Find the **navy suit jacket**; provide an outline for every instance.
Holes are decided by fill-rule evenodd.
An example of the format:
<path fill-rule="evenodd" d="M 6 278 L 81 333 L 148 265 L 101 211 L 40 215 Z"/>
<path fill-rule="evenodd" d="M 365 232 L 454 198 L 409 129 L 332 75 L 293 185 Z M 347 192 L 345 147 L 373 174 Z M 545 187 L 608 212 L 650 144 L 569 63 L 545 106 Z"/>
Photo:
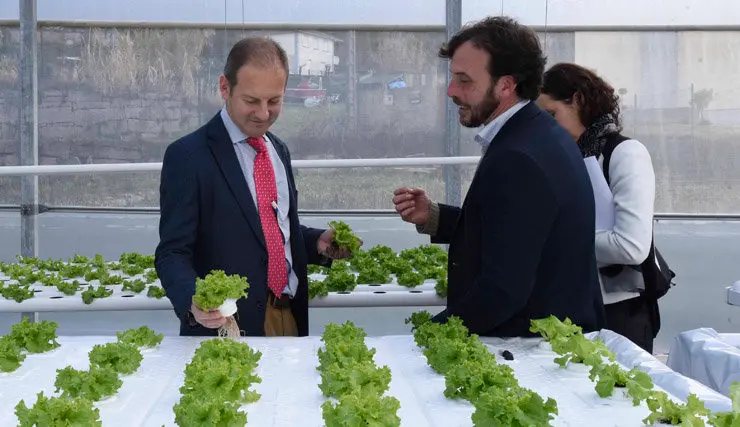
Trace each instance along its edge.
<path fill-rule="evenodd" d="M 161 175 L 160 194 L 161 217 L 159 226 L 160 240 L 155 252 L 155 266 L 163 287 L 181 321 L 180 335 L 216 335 L 217 331 L 198 325 L 192 326 L 188 320 L 196 278 L 206 276 L 210 271 L 218 269 L 246 277 L 249 284 L 248 298 L 238 300 L 236 319 L 240 329 L 250 336 L 263 336 L 267 291 L 267 250 L 259 216 L 230 138 L 221 118 L 219 113 L 211 121 L 201 128 L 169 145 L 165 151 Z M 284 164 L 290 189 L 290 220 L 293 267 L 299 280 L 297 292 L 290 304 L 300 336 L 308 335 L 308 300 L 307 263 L 326 264 L 317 250 L 317 241 L 323 230 L 300 226 L 297 210 L 297 196 L 289 152 L 284 143 L 273 134 L 267 133 Z"/>
<path fill-rule="evenodd" d="M 605 317 L 595 258 L 594 239 L 595 212 L 593 191 L 584 162 L 575 142 L 551 116 L 530 102 L 505 123 L 481 159 L 462 207 L 440 205 L 439 227 L 431 242 L 449 244 L 448 285 L 448 307 L 434 319 L 443 322 L 450 314 L 460 317 L 471 332 L 485 336 L 532 336 L 529 330 L 530 320 L 554 315 L 561 319 L 568 317 L 587 331 L 597 330 L 605 326 Z"/>

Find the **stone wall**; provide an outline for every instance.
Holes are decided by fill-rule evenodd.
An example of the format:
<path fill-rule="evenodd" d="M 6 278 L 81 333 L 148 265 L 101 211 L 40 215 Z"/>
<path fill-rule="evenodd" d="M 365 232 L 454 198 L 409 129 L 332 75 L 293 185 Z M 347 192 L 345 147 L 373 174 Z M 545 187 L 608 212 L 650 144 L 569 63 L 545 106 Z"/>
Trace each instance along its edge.
<path fill-rule="evenodd" d="M 38 113 L 39 125 L 39 164 L 65 164 L 115 162 L 148 162 L 161 161 L 164 148 L 168 143 L 194 129 L 215 111 L 215 107 L 193 105 L 189 100 L 161 94 L 150 94 L 131 99 L 109 96 L 80 88 L 67 89 L 48 89 L 40 92 Z M 8 96 L 0 96 L 0 164 L 18 164 L 18 96 Z"/>

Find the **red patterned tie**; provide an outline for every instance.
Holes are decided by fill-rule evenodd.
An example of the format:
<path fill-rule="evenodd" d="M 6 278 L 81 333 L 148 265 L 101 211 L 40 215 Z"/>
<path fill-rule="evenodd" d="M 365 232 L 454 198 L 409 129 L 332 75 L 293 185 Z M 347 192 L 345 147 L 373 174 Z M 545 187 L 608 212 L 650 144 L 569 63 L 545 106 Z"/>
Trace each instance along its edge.
<path fill-rule="evenodd" d="M 258 209 L 268 253 L 268 286 L 279 299 L 288 281 L 287 266 L 283 237 L 277 221 L 276 211 L 277 207 L 277 193 L 275 175 L 265 141 L 263 137 L 256 138 L 251 137 L 247 139 L 247 143 L 255 149 L 257 153 L 254 163 L 254 178 L 258 204 Z"/>

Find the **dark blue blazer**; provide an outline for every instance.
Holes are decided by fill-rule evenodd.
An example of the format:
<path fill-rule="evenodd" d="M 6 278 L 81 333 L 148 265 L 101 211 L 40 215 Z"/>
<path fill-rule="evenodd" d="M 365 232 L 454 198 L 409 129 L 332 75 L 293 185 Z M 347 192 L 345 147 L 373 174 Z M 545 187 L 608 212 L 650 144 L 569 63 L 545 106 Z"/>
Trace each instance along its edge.
<path fill-rule="evenodd" d="M 246 277 L 250 285 L 247 299 L 239 299 L 236 317 L 240 329 L 250 336 L 263 336 L 267 290 L 267 251 L 259 215 L 229 136 L 221 117 L 218 113 L 211 121 L 201 128 L 169 145 L 165 151 L 161 175 L 160 194 L 161 217 L 159 226 L 160 240 L 155 252 L 155 266 L 163 287 L 181 321 L 180 335 L 215 335 L 217 330 L 190 324 L 188 315 L 197 277 L 204 277 L 215 268 Z M 290 219 L 293 266 L 299 280 L 298 290 L 291 304 L 300 337 L 308 334 L 308 298 L 307 263 L 326 264 L 317 250 L 317 240 L 324 230 L 305 227 L 299 224 L 296 190 L 288 148 L 275 135 L 267 133 L 285 166 L 290 189 Z"/>
<path fill-rule="evenodd" d="M 594 237 L 595 211 L 593 191 L 584 162 L 575 142 L 551 116 L 530 102 L 505 123 L 482 158 L 461 208 L 441 204 L 438 232 L 432 238 L 433 243 L 449 243 L 448 290 L 447 308 L 434 319 L 442 322 L 450 315 L 459 316 L 472 333 L 487 336 L 532 336 L 529 330 L 530 320 L 554 315 L 560 318 L 568 317 L 587 331 L 597 330 L 605 326 L 605 317 L 595 258 Z"/>

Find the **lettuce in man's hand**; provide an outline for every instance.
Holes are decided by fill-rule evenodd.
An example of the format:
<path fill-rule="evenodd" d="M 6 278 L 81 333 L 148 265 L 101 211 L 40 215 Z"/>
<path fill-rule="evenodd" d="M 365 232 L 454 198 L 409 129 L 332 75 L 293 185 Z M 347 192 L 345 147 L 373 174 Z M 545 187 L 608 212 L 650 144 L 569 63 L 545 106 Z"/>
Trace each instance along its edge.
<path fill-rule="evenodd" d="M 339 248 L 349 250 L 350 253 L 354 253 L 358 251 L 362 243 L 360 238 L 355 235 L 349 225 L 342 221 L 330 221 L 329 225 L 334 231 L 333 239 Z"/>
<path fill-rule="evenodd" d="M 219 329 L 219 336 L 240 337 L 238 326 L 233 317 L 237 310 L 236 301 L 240 298 L 249 296 L 246 290 L 250 287 L 246 278 L 238 275 L 226 275 L 223 270 L 213 270 L 203 279 L 198 278 L 196 281 L 196 292 L 193 298 L 193 303 L 202 310 L 207 311 L 218 310 L 222 316 L 227 317 L 227 323 Z"/>

